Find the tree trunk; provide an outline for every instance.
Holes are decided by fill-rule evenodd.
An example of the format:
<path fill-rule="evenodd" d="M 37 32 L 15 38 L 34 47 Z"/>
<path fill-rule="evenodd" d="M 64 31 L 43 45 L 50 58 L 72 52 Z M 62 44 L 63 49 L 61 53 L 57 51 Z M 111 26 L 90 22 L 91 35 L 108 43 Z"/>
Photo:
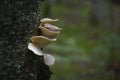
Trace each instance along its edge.
<path fill-rule="evenodd" d="M 27 44 L 29 41 L 30 36 L 35 35 L 36 30 L 38 25 L 39 25 L 40 17 L 39 11 L 40 9 L 40 0 L 0 0 L 0 80 L 48 80 L 50 79 L 50 75 L 51 73 L 48 66 L 43 63 L 43 59 L 42 55 L 41 57 L 34 54 L 30 51 L 27 48 Z"/>

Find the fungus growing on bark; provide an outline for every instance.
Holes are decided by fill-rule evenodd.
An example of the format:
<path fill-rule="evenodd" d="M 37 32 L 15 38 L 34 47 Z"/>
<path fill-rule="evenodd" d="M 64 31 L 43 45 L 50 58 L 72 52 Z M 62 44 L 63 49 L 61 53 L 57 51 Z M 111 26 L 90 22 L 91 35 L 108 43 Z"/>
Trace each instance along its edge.
<path fill-rule="evenodd" d="M 44 63 L 47 65 L 53 65 L 55 62 L 55 58 L 50 54 L 43 54 L 44 56 Z"/>
<path fill-rule="evenodd" d="M 30 50 L 35 54 L 39 56 L 43 56 L 44 58 L 44 63 L 47 65 L 53 65 L 55 62 L 55 58 L 50 54 L 43 54 L 42 50 L 35 44 L 33 43 L 29 43 L 28 46 L 29 51 Z"/>
<path fill-rule="evenodd" d="M 51 39 L 44 36 L 35 36 L 31 37 L 32 44 L 33 43 L 37 45 L 41 48 L 42 48 L 47 45 L 57 40 L 55 39 Z"/>
<path fill-rule="evenodd" d="M 45 23 L 50 23 L 58 21 L 58 19 L 52 19 L 48 18 L 44 18 L 40 20 L 41 24 L 39 25 L 44 26 Z"/>
<path fill-rule="evenodd" d="M 42 34 L 35 36 L 34 36 L 30 38 L 31 42 L 31 43 L 28 44 L 28 49 L 30 50 L 35 54 L 39 56 L 43 56 L 44 58 L 44 63 L 47 65 L 51 65 L 55 63 L 55 58 L 50 54 L 44 54 L 41 49 L 42 48 L 53 42 L 57 40 L 56 38 L 59 33 L 60 35 L 60 31 L 63 29 L 56 27 L 58 26 L 51 25 L 50 23 L 57 21 L 59 20 L 57 19 L 43 18 L 42 20 L 41 18 L 41 23 L 39 27 L 38 28 L 40 29 L 40 33 Z"/>
<path fill-rule="evenodd" d="M 43 53 L 41 49 L 35 44 L 33 43 L 29 43 L 28 45 L 28 49 L 35 53 L 35 54 L 40 56 L 44 54 Z"/>
<path fill-rule="evenodd" d="M 55 27 L 57 26 L 51 25 L 46 23 L 44 27 L 40 26 L 39 27 L 43 35 L 49 37 L 56 37 L 59 33 L 60 35 L 60 30 L 62 29 Z"/>
<path fill-rule="evenodd" d="M 56 27 L 58 26 L 51 25 L 50 23 L 57 21 L 59 20 L 57 19 L 53 19 L 47 18 L 43 18 L 41 21 L 41 23 L 39 27 L 38 27 L 41 31 L 41 33 L 45 36 L 50 37 L 48 38 L 53 38 L 57 36 L 59 33 L 60 35 L 60 30 L 61 30 L 63 29 Z"/>

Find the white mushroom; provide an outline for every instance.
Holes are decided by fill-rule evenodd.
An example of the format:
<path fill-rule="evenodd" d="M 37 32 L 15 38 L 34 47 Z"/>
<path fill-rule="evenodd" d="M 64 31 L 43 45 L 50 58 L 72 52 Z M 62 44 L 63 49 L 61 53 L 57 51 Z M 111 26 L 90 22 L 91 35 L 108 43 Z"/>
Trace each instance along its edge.
<path fill-rule="evenodd" d="M 35 36 L 31 37 L 32 44 L 33 43 L 37 44 L 40 48 L 42 48 L 47 45 L 57 40 L 55 39 L 50 39 L 44 36 Z"/>
<path fill-rule="evenodd" d="M 53 65 L 55 63 L 55 59 L 52 55 L 48 54 L 43 54 L 43 53 L 41 49 L 35 44 L 33 43 L 29 43 L 28 46 L 29 51 L 30 50 L 35 54 L 39 56 L 42 56 L 43 55 L 44 59 L 44 63 L 49 66 L 49 65 Z"/>
<path fill-rule="evenodd" d="M 41 50 L 37 45 L 33 43 L 29 43 L 28 46 L 29 51 L 30 50 L 37 55 L 42 56 L 40 55 L 44 55 L 43 54 Z"/>
<path fill-rule="evenodd" d="M 48 64 L 49 66 L 54 64 L 55 62 L 55 58 L 50 54 L 43 54 L 44 58 L 44 62 L 47 66 Z"/>

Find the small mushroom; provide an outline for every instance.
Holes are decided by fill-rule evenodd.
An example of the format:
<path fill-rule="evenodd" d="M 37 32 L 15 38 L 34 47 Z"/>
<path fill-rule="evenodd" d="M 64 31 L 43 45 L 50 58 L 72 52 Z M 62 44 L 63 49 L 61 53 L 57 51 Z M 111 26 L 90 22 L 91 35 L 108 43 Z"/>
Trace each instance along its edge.
<path fill-rule="evenodd" d="M 52 19 L 48 18 L 44 18 L 40 20 L 41 24 L 39 25 L 44 26 L 45 23 L 51 23 L 59 20 L 57 19 Z"/>
<path fill-rule="evenodd" d="M 32 44 L 33 43 L 37 44 L 40 48 L 42 48 L 47 45 L 57 40 L 55 39 L 50 39 L 46 37 L 42 36 L 35 36 L 31 37 Z"/>
<path fill-rule="evenodd" d="M 46 36 L 51 38 L 52 37 L 56 37 L 59 33 L 60 35 L 60 30 L 62 30 L 62 29 L 50 24 L 46 23 L 43 28 L 42 26 L 38 27 L 41 29 L 41 33 Z"/>
<path fill-rule="evenodd" d="M 42 56 L 40 55 L 44 55 L 43 54 L 41 50 L 37 45 L 33 43 L 29 43 L 28 46 L 29 51 L 30 50 L 37 55 Z"/>
<path fill-rule="evenodd" d="M 54 64 L 55 62 L 55 58 L 50 54 L 43 54 L 44 59 L 44 63 L 49 66 Z"/>
<path fill-rule="evenodd" d="M 53 65 L 55 63 L 55 59 L 52 55 L 48 54 L 43 54 L 43 53 L 41 49 L 35 44 L 33 43 L 29 43 L 28 46 L 29 51 L 30 50 L 35 54 L 39 56 L 42 56 L 43 55 L 44 59 L 44 63 L 49 66 L 49 65 Z"/>

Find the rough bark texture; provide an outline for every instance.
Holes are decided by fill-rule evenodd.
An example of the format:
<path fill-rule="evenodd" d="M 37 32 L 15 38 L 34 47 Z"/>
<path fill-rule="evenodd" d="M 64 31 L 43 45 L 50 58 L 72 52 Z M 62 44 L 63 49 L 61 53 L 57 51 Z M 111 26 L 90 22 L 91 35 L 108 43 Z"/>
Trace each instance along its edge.
<path fill-rule="evenodd" d="M 27 48 L 27 44 L 29 41 L 30 36 L 35 35 L 33 34 L 37 31 L 34 30 L 37 28 L 39 22 L 40 16 L 39 12 L 40 8 L 40 0 L 0 0 L 0 80 L 49 80 L 51 72 L 50 71 L 48 66 L 43 63 L 43 57 L 40 57 L 34 54 L 30 51 Z"/>

